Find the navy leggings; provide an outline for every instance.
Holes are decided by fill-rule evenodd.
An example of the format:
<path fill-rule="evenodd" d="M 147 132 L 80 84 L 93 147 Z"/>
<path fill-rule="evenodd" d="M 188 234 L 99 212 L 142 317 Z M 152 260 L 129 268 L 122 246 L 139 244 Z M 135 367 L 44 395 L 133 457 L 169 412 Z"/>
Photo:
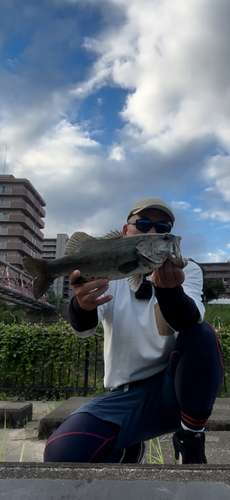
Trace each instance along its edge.
<path fill-rule="evenodd" d="M 171 411 L 178 414 L 175 430 L 180 427 L 180 417 L 186 423 L 206 422 L 211 413 L 214 402 L 223 380 L 223 368 L 219 344 L 214 329 L 206 322 L 196 325 L 189 331 L 179 333 L 175 343 L 175 347 L 170 357 L 167 369 L 167 375 L 172 382 L 175 403 Z M 116 444 L 120 429 L 120 425 L 94 415 L 84 411 L 84 406 L 81 412 L 71 414 L 50 437 L 47 442 L 44 453 L 44 462 L 118 462 L 122 454 L 122 444 L 119 451 Z M 138 435 L 140 436 L 141 419 L 132 425 L 138 425 Z M 167 427 L 164 433 L 171 432 L 172 428 Z M 125 394 L 123 394 L 123 409 L 125 404 Z M 172 415 L 169 407 L 166 414 Z M 152 437 L 158 433 L 153 430 Z M 107 398 L 109 402 L 110 393 Z M 134 444 L 130 441 L 129 445 Z"/>

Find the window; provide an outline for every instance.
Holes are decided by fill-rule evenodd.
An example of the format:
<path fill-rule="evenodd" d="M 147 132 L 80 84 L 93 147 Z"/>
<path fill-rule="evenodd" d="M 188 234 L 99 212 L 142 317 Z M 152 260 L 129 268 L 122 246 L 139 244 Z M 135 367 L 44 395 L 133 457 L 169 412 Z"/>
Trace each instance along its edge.
<path fill-rule="evenodd" d="M 12 187 L 0 186 L 0 193 L 12 193 Z"/>
<path fill-rule="evenodd" d="M 0 199 L 0 206 L 9 207 L 10 207 L 10 201 L 8 200 Z"/>
<path fill-rule="evenodd" d="M 0 220 L 9 220 L 9 214 L 7 214 L 4 212 L 0 212 Z"/>

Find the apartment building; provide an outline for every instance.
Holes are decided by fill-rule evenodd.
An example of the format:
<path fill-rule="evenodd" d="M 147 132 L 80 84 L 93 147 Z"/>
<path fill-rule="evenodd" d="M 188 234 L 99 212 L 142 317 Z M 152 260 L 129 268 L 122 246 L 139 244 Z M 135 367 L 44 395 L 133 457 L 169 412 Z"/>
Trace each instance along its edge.
<path fill-rule="evenodd" d="M 57 238 L 45 238 L 43 242 L 43 249 L 42 258 L 46 260 L 50 260 L 59 258 L 65 256 L 65 246 L 69 238 L 68 234 L 57 234 Z M 60 277 L 55 280 L 53 286 L 53 290 L 56 296 L 60 296 L 64 299 L 69 300 L 71 291 L 69 283 L 69 277 L 68 276 L 64 277 Z"/>
<path fill-rule="evenodd" d="M 223 295 L 227 298 L 230 298 L 230 263 L 229 261 L 227 262 L 205 263 L 200 263 L 199 265 L 204 269 L 205 273 L 204 276 L 206 277 L 203 279 L 221 279 L 226 287 L 225 294 Z"/>
<path fill-rule="evenodd" d="M 0 259 L 17 267 L 22 268 L 22 258 L 28 256 L 41 257 L 43 249 L 43 240 L 44 236 L 42 231 L 45 225 L 43 220 L 46 214 L 44 207 L 47 205 L 41 196 L 30 182 L 30 181 L 24 178 L 15 178 L 14 175 L 8 175 L 2 174 L 0 177 Z"/>

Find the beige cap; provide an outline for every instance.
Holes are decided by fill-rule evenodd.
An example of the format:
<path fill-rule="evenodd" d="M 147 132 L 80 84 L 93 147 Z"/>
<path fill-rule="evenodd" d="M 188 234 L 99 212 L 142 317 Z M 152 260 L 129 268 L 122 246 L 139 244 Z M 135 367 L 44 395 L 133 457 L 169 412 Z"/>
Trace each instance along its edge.
<path fill-rule="evenodd" d="M 141 199 L 134 204 L 130 211 L 127 218 L 128 221 L 131 216 L 131 215 L 135 215 L 142 211 L 143 210 L 148 208 L 152 208 L 156 209 L 161 210 L 167 214 L 170 218 L 173 224 L 175 220 L 175 219 L 174 215 L 172 211 L 171 207 L 162 200 L 158 198 L 143 198 L 145 199 Z"/>

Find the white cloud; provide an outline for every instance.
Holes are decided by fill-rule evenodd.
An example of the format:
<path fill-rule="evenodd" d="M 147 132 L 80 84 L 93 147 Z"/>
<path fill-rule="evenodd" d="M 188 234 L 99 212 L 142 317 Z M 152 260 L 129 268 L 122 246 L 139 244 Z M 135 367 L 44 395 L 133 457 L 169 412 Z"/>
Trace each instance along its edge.
<path fill-rule="evenodd" d="M 125 17 L 122 23 L 114 25 L 112 21 L 96 38 L 86 38 L 84 44 L 86 50 L 94 53 L 97 58 L 91 69 L 90 75 L 87 81 L 75 86 L 74 92 L 78 95 L 86 95 L 111 81 L 120 87 L 130 89 L 125 105 L 120 114 L 125 123 L 121 141 L 128 141 L 130 147 L 135 151 L 138 147 L 143 150 L 158 151 L 164 156 L 173 155 L 192 141 L 213 140 L 219 143 L 219 147 L 228 151 L 230 138 L 229 119 L 230 106 L 229 95 L 230 66 L 229 59 L 230 31 L 226 21 L 230 14 L 230 3 L 226 0 L 214 0 L 210 9 L 205 0 L 189 2 L 164 0 L 160 3 L 144 0 L 119 0 L 99 1 L 100 6 L 116 5 L 123 9 Z M 213 165 L 212 160 L 202 167 L 194 164 L 192 170 L 198 176 L 204 175 L 206 179 L 216 186 L 221 196 L 226 200 L 230 200 L 230 174 L 229 161 L 220 154 L 219 160 Z M 183 176 L 181 165 L 174 169 Z M 210 184 L 206 189 L 207 193 L 214 189 Z M 186 164 L 188 160 L 184 157 L 186 173 Z"/>
<path fill-rule="evenodd" d="M 217 155 L 209 159 L 206 166 L 205 173 L 206 177 L 208 181 L 214 183 L 216 191 L 218 192 L 219 196 L 222 196 L 225 201 L 230 202 L 230 150 L 228 156 Z M 229 142 L 230 140 L 230 127 L 229 129 Z"/>
<path fill-rule="evenodd" d="M 109 159 L 119 161 L 125 160 L 125 152 L 121 146 L 115 145 L 111 148 L 109 155 Z"/>
<path fill-rule="evenodd" d="M 220 228 L 219 222 L 229 223 L 230 179 L 229 149 L 230 139 L 229 115 L 230 111 L 229 91 L 230 71 L 229 56 L 230 34 L 229 27 L 230 7 L 229 0 L 195 0 L 191 2 L 164 0 L 160 2 L 149 0 L 55 0 L 42 3 L 45 11 L 35 4 L 28 10 L 25 0 L 20 5 L 14 0 L 3 3 L 17 21 L 17 35 L 29 33 L 27 45 L 8 55 L 0 71 L 0 137 L 2 164 L 7 146 L 7 173 L 29 178 L 47 202 L 46 236 L 81 229 L 97 235 L 119 226 L 136 198 L 155 195 L 163 198 L 169 203 L 173 199 L 172 207 L 178 211 L 177 220 L 183 238 L 182 242 L 187 255 L 217 259 L 226 258 L 213 243 L 212 236 L 204 232 L 210 222 L 213 229 Z M 93 105 L 87 116 L 83 116 L 88 102 L 92 103 L 92 94 L 101 89 L 95 96 L 98 114 L 106 113 L 103 87 L 109 87 L 110 100 L 107 104 L 109 116 L 95 136 L 91 121 L 96 120 Z M 128 89 L 125 106 L 117 105 L 116 113 L 124 120 L 118 131 L 113 127 L 112 92 L 114 88 Z M 97 24 L 96 15 L 91 37 L 87 26 L 78 26 L 78 13 L 84 11 L 86 21 L 89 5 L 91 15 L 95 11 L 103 17 Z M 0 17 L 1 45 L 12 30 L 12 40 L 15 35 L 14 24 L 9 16 Z M 67 4 L 72 9 L 69 17 L 63 9 Z M 198 230 L 196 235 L 189 233 L 189 227 Z M 186 221 L 180 225 L 180 212 Z M 192 209 L 194 198 L 199 206 Z M 193 196 L 194 185 L 198 192 Z"/>
<path fill-rule="evenodd" d="M 203 219 L 209 219 L 216 220 L 224 222 L 229 222 L 230 220 L 230 209 L 229 211 L 219 210 L 214 210 L 212 211 L 205 211 L 200 214 L 200 218 Z"/>
<path fill-rule="evenodd" d="M 176 202 L 177 201 L 172 201 L 171 204 L 172 208 L 182 210 L 187 210 L 191 207 L 190 203 L 184 201 L 180 201 Z"/>

